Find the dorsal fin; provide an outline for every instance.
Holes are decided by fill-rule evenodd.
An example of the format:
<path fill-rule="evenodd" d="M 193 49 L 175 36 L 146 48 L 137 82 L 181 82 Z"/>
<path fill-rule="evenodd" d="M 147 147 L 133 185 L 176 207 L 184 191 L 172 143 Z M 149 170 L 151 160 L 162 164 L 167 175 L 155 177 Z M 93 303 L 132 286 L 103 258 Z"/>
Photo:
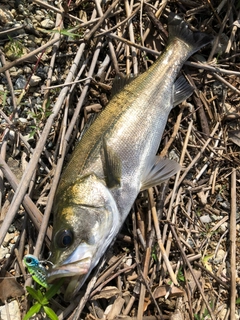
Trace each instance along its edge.
<path fill-rule="evenodd" d="M 114 78 L 112 87 L 111 92 L 111 97 L 112 97 L 121 91 L 124 87 L 126 85 L 132 82 L 137 76 L 135 76 L 131 74 L 126 76 L 122 74 L 119 74 Z"/>

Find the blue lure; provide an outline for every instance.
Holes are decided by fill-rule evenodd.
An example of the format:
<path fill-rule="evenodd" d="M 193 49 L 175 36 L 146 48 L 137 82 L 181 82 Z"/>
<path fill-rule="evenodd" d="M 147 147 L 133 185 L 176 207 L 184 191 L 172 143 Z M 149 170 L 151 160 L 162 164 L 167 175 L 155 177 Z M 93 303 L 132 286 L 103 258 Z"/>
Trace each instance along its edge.
<path fill-rule="evenodd" d="M 46 267 L 33 255 L 29 254 L 24 256 L 23 260 L 28 270 L 28 271 L 32 276 L 32 277 L 37 283 L 46 288 L 49 288 L 49 286 L 46 279 L 47 279 L 47 272 Z"/>

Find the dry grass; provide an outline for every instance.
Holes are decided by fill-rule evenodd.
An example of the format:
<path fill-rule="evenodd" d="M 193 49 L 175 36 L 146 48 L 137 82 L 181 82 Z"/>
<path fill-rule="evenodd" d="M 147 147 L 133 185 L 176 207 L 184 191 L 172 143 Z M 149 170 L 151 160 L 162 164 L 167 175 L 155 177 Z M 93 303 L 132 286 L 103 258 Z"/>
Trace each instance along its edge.
<path fill-rule="evenodd" d="M 55 190 L 64 164 L 89 120 L 105 106 L 110 96 L 113 80 L 119 74 L 136 75 L 145 71 L 165 47 L 167 36 L 166 16 L 170 11 L 183 14 L 194 28 L 212 34 L 214 38 L 213 45 L 205 48 L 184 65 L 183 72 L 196 89 L 192 97 L 171 112 L 161 144 L 160 155 L 175 157 L 184 169 L 167 183 L 140 194 L 118 238 L 77 298 L 69 304 L 63 302 L 61 294 L 57 296 L 52 307 L 58 311 L 59 319 L 79 319 L 103 319 L 105 310 L 111 307 L 106 319 L 236 319 L 240 309 L 236 303 L 239 278 L 239 199 L 240 129 L 239 124 L 240 92 L 239 1 L 199 1 L 183 0 L 154 2 L 122 1 L 109 1 L 102 4 L 98 1 L 81 1 L 57 7 L 46 6 L 45 1 L 33 0 L 34 6 L 47 9 L 56 21 L 55 30 L 68 30 L 68 35 L 39 31 L 46 45 L 12 62 L 5 62 L 4 49 L 1 53 L 2 69 L 6 82 L 6 90 L 0 97 L 2 105 L 0 115 L 6 121 L 1 123 L 1 147 L 0 164 L 2 169 L 0 191 L 2 209 L 0 239 L 2 243 L 10 225 L 13 221 L 21 231 L 10 256 L 2 261 L 2 268 L 17 276 L 22 275 L 21 260 L 23 255 L 30 252 L 47 258 L 52 226 L 51 208 Z M 9 70 L 12 66 L 20 66 L 24 63 L 37 68 L 36 62 L 28 62 L 31 57 L 41 54 L 45 48 L 47 58 L 39 57 L 38 63 L 49 67 L 48 79 L 37 88 L 28 87 L 19 95 L 14 91 Z M 40 92 L 41 106 L 30 105 L 36 91 Z M 12 109 L 5 101 L 5 95 L 12 98 Z M 21 300 L 22 313 L 26 312 L 27 304 Z M 58 79 L 52 85 L 52 76 Z M 24 118 L 28 121 L 23 123 L 18 118 Z M 80 36 L 71 36 L 70 32 Z M 29 133 L 33 137 L 27 140 Z M 18 281 L 23 284 L 23 277 Z"/>

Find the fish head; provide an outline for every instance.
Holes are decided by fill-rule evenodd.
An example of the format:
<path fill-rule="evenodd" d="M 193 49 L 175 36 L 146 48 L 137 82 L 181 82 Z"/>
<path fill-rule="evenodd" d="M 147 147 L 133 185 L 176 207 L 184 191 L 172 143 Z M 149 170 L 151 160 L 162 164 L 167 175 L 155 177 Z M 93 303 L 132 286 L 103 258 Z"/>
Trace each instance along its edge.
<path fill-rule="evenodd" d="M 55 200 L 54 213 L 53 234 L 51 246 L 51 256 L 52 268 L 48 271 L 47 280 L 50 284 L 57 279 L 65 277 L 68 283 L 65 293 L 65 300 L 70 300 L 81 287 L 91 271 L 96 265 L 103 254 L 115 236 L 119 225 L 118 221 L 119 217 L 117 206 L 111 193 L 102 180 L 98 179 L 94 174 L 91 174 L 76 180 L 73 184 L 65 188 L 60 195 L 58 192 Z M 63 190 L 62 186 L 59 190 Z"/>

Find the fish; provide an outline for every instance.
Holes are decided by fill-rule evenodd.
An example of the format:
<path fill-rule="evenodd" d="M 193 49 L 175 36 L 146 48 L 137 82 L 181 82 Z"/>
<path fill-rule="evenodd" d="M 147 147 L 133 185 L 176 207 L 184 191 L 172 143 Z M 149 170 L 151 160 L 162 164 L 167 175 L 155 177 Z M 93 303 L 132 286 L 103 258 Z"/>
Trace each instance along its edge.
<path fill-rule="evenodd" d="M 39 261 L 37 257 L 33 255 L 29 254 L 26 254 L 23 259 L 24 263 L 27 268 L 29 273 L 31 274 L 33 279 L 39 284 L 43 287 L 48 288 L 51 286 L 47 283 L 47 272 L 46 267 L 41 263 L 43 262 Z"/>
<path fill-rule="evenodd" d="M 116 237 L 128 214 L 139 192 L 159 184 L 168 179 L 181 169 L 180 165 L 173 160 L 161 158 L 156 156 L 169 114 L 173 107 L 178 104 L 192 94 L 193 90 L 183 76 L 177 79 L 179 73 L 185 61 L 193 54 L 212 40 L 211 36 L 204 33 L 191 31 L 187 23 L 178 15 L 170 13 L 168 19 L 169 40 L 164 52 L 149 69 L 125 85 L 121 91 L 113 96 L 106 107 L 87 130 L 77 145 L 68 163 L 63 171 L 57 190 L 53 207 L 53 234 L 50 248 L 52 265 L 47 273 L 47 280 L 50 284 L 61 278 L 66 278 L 64 299 L 69 302 L 76 294 L 82 286 L 107 249 Z"/>

